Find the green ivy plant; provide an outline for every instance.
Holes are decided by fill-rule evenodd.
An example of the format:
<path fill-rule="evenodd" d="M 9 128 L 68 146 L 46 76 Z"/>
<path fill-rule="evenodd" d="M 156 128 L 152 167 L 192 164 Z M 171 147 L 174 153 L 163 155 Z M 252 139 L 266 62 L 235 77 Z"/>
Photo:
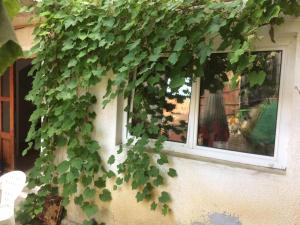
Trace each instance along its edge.
<path fill-rule="evenodd" d="M 167 89 L 176 94 L 189 77 L 191 83 L 197 78 L 205 79 L 207 87 L 212 90 L 221 88 L 222 84 L 215 76 L 204 73 L 205 66 L 214 50 L 229 50 L 227 68 L 235 73 L 232 83 L 237 82 L 239 75 L 253 67 L 255 55 L 251 54 L 251 42 L 257 38 L 256 33 L 261 26 L 270 26 L 271 41 L 276 41 L 273 27 L 283 23 L 284 15 L 299 16 L 300 7 L 296 0 L 240 0 L 223 2 L 207 0 L 98 0 L 43 0 L 34 5 L 34 15 L 39 21 L 34 33 L 35 37 L 33 68 L 31 72 L 34 78 L 33 87 L 27 98 L 35 104 L 36 108 L 30 119 L 32 125 L 28 135 L 29 149 L 33 147 L 40 150 L 40 157 L 28 176 L 29 188 L 40 187 L 38 193 L 29 195 L 19 213 L 18 218 L 22 224 L 39 224 L 34 219 L 41 213 L 45 195 L 59 193 L 63 198 L 63 204 L 67 205 L 71 200 L 81 207 L 87 218 L 84 225 L 93 224 L 91 219 L 98 213 L 97 198 L 105 202 L 112 199 L 111 191 L 106 185 L 108 178 L 116 182 L 112 189 L 116 189 L 124 183 L 129 184 L 136 192 L 137 201 L 150 201 L 151 210 L 159 208 L 164 215 L 170 212 L 171 195 L 167 192 L 159 189 L 165 182 L 166 176 L 177 177 L 176 169 L 168 167 L 168 158 L 163 149 L 163 144 L 168 138 L 167 130 L 175 128 L 170 125 L 174 118 L 164 116 L 163 109 L 172 112 L 174 106 L 166 101 Z M 103 161 L 101 144 L 92 138 L 95 116 L 94 106 L 103 107 L 118 96 L 124 97 L 129 103 L 125 110 L 128 114 L 128 130 L 131 136 L 120 148 L 116 154 L 124 153 L 126 157 L 124 161 L 116 162 L 115 155 L 110 156 L 108 162 Z M 93 86 L 108 78 L 106 95 L 101 99 L 97 99 L 90 91 Z M 257 75 L 253 76 L 251 86 L 261 83 L 263 72 L 257 70 Z M 57 152 L 66 151 L 67 157 L 62 163 L 55 160 Z M 107 165 L 117 163 L 117 171 L 109 170 Z M 113 76 L 108 76 L 109 71 L 113 71 Z"/>
<path fill-rule="evenodd" d="M 19 12 L 20 6 L 20 2 L 17 0 L 0 0 L 0 76 L 4 73 L 7 68 L 19 57 L 23 55 L 22 49 L 18 43 L 14 30 L 12 26 L 11 21 L 15 15 Z"/>

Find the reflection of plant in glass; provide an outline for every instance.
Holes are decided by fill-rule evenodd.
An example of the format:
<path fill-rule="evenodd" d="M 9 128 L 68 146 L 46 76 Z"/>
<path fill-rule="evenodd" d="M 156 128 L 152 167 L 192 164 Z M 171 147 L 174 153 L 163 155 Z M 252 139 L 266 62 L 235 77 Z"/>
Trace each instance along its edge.
<path fill-rule="evenodd" d="M 208 63 L 204 72 L 210 75 L 211 79 L 203 78 L 201 85 L 204 85 L 201 90 L 202 95 L 200 105 L 199 137 L 198 144 L 211 147 L 216 146 L 236 151 L 245 151 L 251 153 L 266 155 L 273 155 L 274 149 L 276 126 L 277 110 L 281 63 L 281 51 L 252 52 L 253 65 L 248 68 L 239 76 L 233 74 L 228 65 L 228 61 L 225 53 L 217 53 L 209 57 Z M 221 100 L 217 103 L 211 104 L 212 95 L 219 94 Z M 229 88 L 228 81 L 233 79 L 239 82 Z M 214 81 L 215 85 L 209 83 Z M 224 143 L 220 146 L 220 141 Z"/>
<path fill-rule="evenodd" d="M 254 53 L 256 57 L 252 68 L 245 72 L 245 74 L 249 74 L 249 76 L 242 76 L 241 85 L 241 96 L 242 100 L 241 102 L 242 106 L 252 106 L 262 102 L 265 98 L 272 98 L 277 96 L 279 91 L 280 68 L 281 62 L 281 56 L 280 51 L 272 51 L 270 52 L 258 52 Z M 264 71 L 264 75 L 260 77 L 256 77 L 255 75 L 250 75 L 259 71 Z"/>
<path fill-rule="evenodd" d="M 139 119 L 136 115 L 136 110 L 139 110 L 139 104 L 143 105 L 141 106 L 147 105 L 146 109 L 148 116 L 147 116 L 145 126 L 150 126 L 151 122 L 155 121 L 157 127 L 150 130 L 149 137 L 153 138 L 157 138 L 158 134 L 162 134 L 166 136 L 169 140 L 179 142 L 185 142 L 186 140 L 188 120 L 189 108 L 191 93 L 191 89 L 192 81 L 189 77 L 184 79 L 184 84 L 181 86 L 176 88 L 172 87 L 172 80 L 167 76 L 162 76 L 159 82 L 159 85 L 152 87 L 144 87 L 140 89 L 136 89 L 135 92 L 137 94 L 141 94 L 148 100 L 144 102 L 139 98 L 134 98 L 133 113 L 133 120 L 134 124 L 143 123 L 145 122 L 144 117 Z M 161 89 L 161 95 L 159 96 L 153 93 L 153 88 L 157 88 Z"/>

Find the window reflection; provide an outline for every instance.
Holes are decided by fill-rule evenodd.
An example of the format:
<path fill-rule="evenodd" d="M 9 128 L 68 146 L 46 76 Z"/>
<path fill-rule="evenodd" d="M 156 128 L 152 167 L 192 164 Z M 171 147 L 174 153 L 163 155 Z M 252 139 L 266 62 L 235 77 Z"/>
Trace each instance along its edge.
<path fill-rule="evenodd" d="M 247 76 L 241 76 L 239 84 L 236 88 L 231 88 L 229 82 L 223 83 L 223 87 L 218 89 L 211 89 L 208 87 L 202 87 L 200 98 L 200 103 L 198 127 L 198 145 L 203 146 L 218 148 L 234 151 L 264 155 L 273 156 L 274 152 L 275 139 L 278 102 L 282 51 L 267 51 L 265 52 L 255 52 L 256 58 L 252 70 L 263 69 L 267 74 L 263 84 L 251 87 Z M 205 72 L 210 73 L 218 68 L 222 68 L 222 76 L 226 75 L 229 81 L 233 75 L 232 72 L 225 72 L 226 54 L 213 54 L 213 55 Z M 214 78 L 220 75 L 214 74 Z M 205 84 L 205 82 L 201 82 L 201 85 Z"/>
<path fill-rule="evenodd" d="M 185 143 L 187 138 L 188 123 L 190 103 L 192 82 L 191 78 L 186 78 L 183 85 L 176 91 L 172 89 L 170 83 L 172 82 L 170 78 L 163 78 L 160 84 L 161 86 L 164 84 L 162 97 L 154 94 L 158 92 L 153 91 L 153 88 L 158 88 L 162 89 L 162 87 L 154 87 L 150 86 L 146 87 L 141 87 L 140 89 L 136 89 L 136 93 L 141 94 L 148 97 L 142 107 L 137 107 L 141 100 L 136 97 L 133 100 L 134 104 L 133 107 L 132 122 L 133 126 L 138 126 L 140 122 L 147 125 L 151 121 L 156 120 L 155 126 L 159 129 L 159 133 L 165 135 L 169 141 Z M 147 112 L 146 123 L 145 122 L 145 118 L 139 118 L 137 112 L 141 112 L 142 108 L 144 107 L 149 110 Z M 151 138 L 157 138 L 157 134 L 150 133 L 146 134 Z"/>
<path fill-rule="evenodd" d="M 185 84 L 181 87 L 180 87 L 178 91 L 174 92 L 168 86 L 166 94 L 166 100 L 165 98 L 166 103 L 163 112 L 164 118 L 169 118 L 170 116 L 171 120 L 167 122 L 165 130 L 169 141 L 177 142 L 181 142 L 186 143 L 188 125 L 189 111 L 190 105 L 191 91 L 191 87 L 192 83 L 190 78 L 185 78 Z M 167 82 L 170 83 L 170 78 Z"/>

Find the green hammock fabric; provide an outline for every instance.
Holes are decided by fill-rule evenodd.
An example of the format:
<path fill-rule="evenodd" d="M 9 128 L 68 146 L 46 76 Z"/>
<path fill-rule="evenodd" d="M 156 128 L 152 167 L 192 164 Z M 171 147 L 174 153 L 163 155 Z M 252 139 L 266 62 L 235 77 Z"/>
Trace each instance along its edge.
<path fill-rule="evenodd" d="M 14 63 L 14 62 L 18 57 L 22 55 L 22 50 L 18 43 L 12 26 L 5 7 L 2 0 L 0 0 L 0 76 L 2 75 L 7 68 L 9 66 Z"/>
<path fill-rule="evenodd" d="M 253 144 L 274 144 L 275 142 L 276 127 L 277 113 L 278 103 L 276 100 L 272 100 L 272 101 L 264 103 L 260 106 L 260 112 L 256 120 L 250 130 L 248 130 L 246 137 L 251 140 Z"/>

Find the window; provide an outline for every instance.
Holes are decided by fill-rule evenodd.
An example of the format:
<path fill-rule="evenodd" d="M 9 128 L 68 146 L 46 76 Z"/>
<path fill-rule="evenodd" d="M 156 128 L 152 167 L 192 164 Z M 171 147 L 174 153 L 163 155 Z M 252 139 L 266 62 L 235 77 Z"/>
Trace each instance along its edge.
<path fill-rule="evenodd" d="M 266 75 L 262 84 L 253 86 L 247 78 L 252 76 L 241 76 L 238 86 L 234 88 L 230 88 L 229 82 L 225 82 L 223 88 L 211 91 L 202 86 L 200 92 L 199 114 L 197 140 L 197 145 L 201 146 L 212 147 L 227 150 L 261 155 L 274 156 L 278 102 L 280 81 L 282 51 L 266 51 L 264 52 L 255 52 L 256 60 L 252 69 L 249 73 L 255 70 L 263 69 Z M 209 73 L 212 68 L 216 68 L 211 75 L 220 76 L 227 76 L 229 80 L 233 74 L 229 72 L 221 71 L 225 66 L 223 65 L 227 59 L 225 54 L 214 54 L 209 61 L 208 70 Z"/>
<path fill-rule="evenodd" d="M 226 68 L 226 53 L 216 53 L 212 54 L 206 67 L 204 73 L 210 73 L 214 82 L 202 79 L 192 82 L 190 78 L 186 78 L 185 84 L 181 87 L 177 93 L 172 92 L 170 88 L 166 88 L 166 102 L 171 105 L 171 110 L 163 106 L 162 111 L 164 117 L 172 116 L 174 118 L 168 122 L 170 126 L 164 130 L 168 136 L 168 140 L 165 144 L 166 151 L 194 157 L 205 157 L 254 165 L 278 168 L 285 167 L 277 164 L 279 154 L 276 149 L 277 144 L 278 122 L 278 116 L 280 97 L 281 80 L 283 52 L 282 50 L 255 51 L 256 59 L 253 67 L 247 71 L 249 76 L 240 76 L 238 84 L 234 86 L 228 81 L 235 75 Z M 265 71 L 265 79 L 260 81 L 255 76 L 252 72 L 261 70 Z M 262 83 L 254 86 L 254 82 Z M 170 83 L 169 78 L 166 82 Z"/>

